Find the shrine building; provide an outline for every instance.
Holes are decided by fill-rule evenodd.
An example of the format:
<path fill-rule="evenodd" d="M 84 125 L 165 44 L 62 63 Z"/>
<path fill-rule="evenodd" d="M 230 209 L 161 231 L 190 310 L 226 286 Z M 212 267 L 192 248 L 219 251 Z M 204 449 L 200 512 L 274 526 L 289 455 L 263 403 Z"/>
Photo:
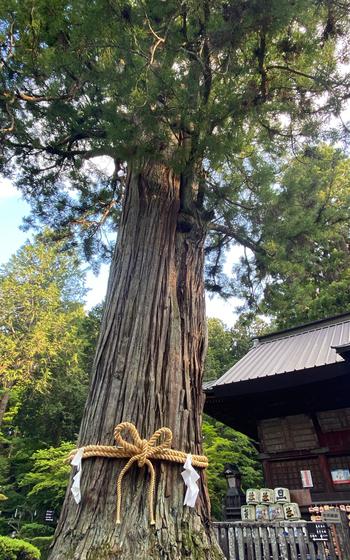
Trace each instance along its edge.
<path fill-rule="evenodd" d="M 248 435 L 259 443 L 266 487 L 284 487 L 309 495 L 309 512 L 317 511 L 317 506 L 346 504 L 346 509 L 350 512 L 350 313 L 347 313 L 256 338 L 249 352 L 219 379 L 206 385 L 206 395 L 205 412 L 214 418 Z"/>

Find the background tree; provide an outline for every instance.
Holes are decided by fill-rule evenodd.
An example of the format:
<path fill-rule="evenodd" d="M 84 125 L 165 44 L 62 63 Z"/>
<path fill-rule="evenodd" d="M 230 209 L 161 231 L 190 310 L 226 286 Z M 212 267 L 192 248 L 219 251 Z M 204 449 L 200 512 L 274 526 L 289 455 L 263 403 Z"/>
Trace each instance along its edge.
<path fill-rule="evenodd" d="M 275 184 L 265 191 L 265 198 L 260 200 L 261 208 L 259 219 L 265 255 L 256 257 L 251 253 L 243 258 L 238 273 L 238 281 L 243 298 L 252 306 L 272 317 L 275 328 L 282 328 L 325 317 L 350 310 L 349 272 L 350 268 L 350 235 L 349 231 L 350 209 L 350 160 L 339 150 L 327 145 L 321 145 L 313 149 L 308 148 L 296 158 L 292 158 L 284 164 Z"/>
<path fill-rule="evenodd" d="M 204 450 L 209 459 L 208 476 L 208 485 L 213 516 L 217 519 L 223 519 L 223 502 L 227 489 L 227 484 L 223 475 L 225 463 L 236 463 L 242 475 L 242 489 L 259 486 L 263 483 L 263 477 L 261 465 L 258 460 L 258 452 L 252 440 L 245 435 L 216 421 L 205 415 L 203 421 L 203 442 Z M 205 365 L 205 380 L 216 380 L 248 352 L 252 345 L 252 338 L 265 333 L 270 328 L 268 324 L 253 313 L 249 312 L 240 315 L 233 327 L 229 328 L 219 319 L 208 318 L 208 348 Z"/>
<path fill-rule="evenodd" d="M 172 427 L 175 447 L 200 454 L 201 448 L 202 379 L 205 344 L 204 286 L 203 282 L 204 244 L 211 255 L 208 269 L 211 289 L 217 290 L 220 283 L 220 254 L 232 238 L 257 254 L 266 254 L 258 230 L 247 228 L 242 209 L 254 194 L 250 185 L 258 160 L 261 174 L 271 175 L 286 146 L 313 140 L 325 115 L 339 113 L 342 100 L 347 98 L 349 79 L 335 61 L 345 55 L 346 41 L 336 42 L 348 25 L 348 4 L 306 0 L 219 2 L 167 2 L 71 1 L 27 3 L 11 0 L 1 8 L 2 60 L 2 95 L 3 169 L 8 175 L 12 172 L 25 196 L 33 204 L 33 221 L 44 219 L 66 241 L 80 230 L 86 255 L 95 251 L 92 234 L 110 217 L 119 229 L 90 391 L 78 443 L 113 443 L 113 427 L 122 420 L 131 420 L 146 437 L 162 424 Z M 102 558 L 180 558 L 186 556 L 210 559 L 220 555 L 208 523 L 209 507 L 203 474 L 201 495 L 195 513 L 183 509 L 183 489 L 177 466 L 165 464 L 158 471 L 156 530 L 150 530 L 143 502 L 143 473 L 133 472 L 123 494 L 128 515 L 119 530 L 114 523 L 115 464 L 100 459 L 86 462 L 83 495 L 93 488 L 78 515 L 71 496 L 67 495 L 53 553 L 56 560 L 93 553 Z M 242 199 L 233 183 L 221 189 L 226 170 L 238 169 L 246 184 Z M 108 156 L 113 163 L 109 175 L 93 168 L 96 156 Z"/>
<path fill-rule="evenodd" d="M 222 519 L 223 513 L 223 500 L 227 491 L 227 482 L 223 475 L 225 463 L 233 463 L 237 465 L 242 475 L 242 488 L 245 490 L 250 487 L 260 487 L 263 483 L 263 475 L 261 465 L 258 460 L 258 452 L 250 438 L 243 434 L 216 421 L 206 417 L 203 426 L 204 448 L 209 459 L 208 476 L 208 482 L 211 498 L 212 512 L 216 519 Z"/>
<path fill-rule="evenodd" d="M 26 489 L 31 507 L 42 511 L 44 508 L 56 510 L 56 516 L 63 502 L 70 470 L 70 466 L 67 462 L 67 457 L 74 447 L 73 443 L 61 443 L 60 447 L 49 447 L 36 451 L 32 457 L 33 461 L 31 471 L 25 474 L 19 482 L 21 487 Z"/>
<path fill-rule="evenodd" d="M 32 386 L 18 393 L 12 392 L 10 401 L 11 406 L 6 415 L 3 427 L 3 435 L 0 441 L 2 449 L 0 465 L 0 489 L 5 492 L 8 499 L 2 504 L 0 518 L 0 533 L 6 535 L 15 530 L 20 537 L 28 540 L 40 548 L 43 560 L 47 556 L 58 514 L 61 508 L 71 468 L 66 462 L 68 452 L 74 448 L 87 394 L 87 383 L 92 359 L 97 339 L 101 310 L 99 306 L 85 316 L 78 328 L 74 330 L 75 344 L 71 347 L 72 355 L 65 364 L 58 361 L 44 390 L 36 391 Z M 55 513 L 54 523 L 45 522 L 46 509 L 54 509 Z"/>
<path fill-rule="evenodd" d="M 62 441 L 75 441 L 78 433 L 84 405 L 87 395 L 88 383 L 100 325 L 102 308 L 99 304 L 88 313 L 83 315 L 80 321 L 70 331 L 70 340 L 73 345 L 65 347 L 66 353 L 60 356 L 60 360 L 55 364 L 54 372 L 45 390 L 37 391 L 34 387 L 30 386 L 22 393 L 20 403 L 14 419 L 14 423 L 22 436 L 29 439 L 31 444 L 41 448 L 42 443 L 53 446 L 59 446 Z"/>
<path fill-rule="evenodd" d="M 76 333 L 77 327 L 83 316 L 79 295 L 82 291 L 82 275 L 79 270 L 79 264 L 75 257 L 59 253 L 59 249 L 42 240 L 35 243 L 27 243 L 10 260 L 8 264 L 0 269 L 0 359 L 1 363 L 0 376 L 1 397 L 0 406 L 0 426 L 12 391 L 23 391 L 31 388 L 35 391 L 44 391 L 55 368 L 64 367 L 74 372 L 77 350 L 75 346 L 77 341 Z M 74 301 L 72 292 L 74 283 Z"/>
<path fill-rule="evenodd" d="M 216 318 L 208 318 L 208 348 L 206 356 L 204 377 L 205 381 L 209 380 L 216 379 L 228 369 L 233 363 L 233 340 L 231 330 L 227 328 L 221 320 Z"/>
<path fill-rule="evenodd" d="M 52 469 L 46 473 L 42 464 L 44 455 L 50 467 L 52 460 L 63 455 L 66 450 L 74 447 L 74 443 L 63 444 L 64 440 L 74 442 L 77 436 L 87 392 L 90 369 L 97 337 L 97 331 L 101 312 L 96 308 L 87 315 L 83 308 L 82 299 L 85 292 L 84 279 L 78 259 L 73 253 L 62 252 L 59 244 L 50 243 L 45 235 L 23 246 L 1 270 L 0 283 L 2 329 L 0 335 L 0 353 L 8 359 L 2 375 L 3 389 L 8 390 L 8 410 L 4 415 L 1 434 L 0 487 L 8 499 L 2 504 L 0 518 L 0 532 L 7 535 L 15 529 L 21 537 L 30 539 L 50 534 L 50 528 L 44 521 L 46 509 L 61 507 L 63 496 L 57 490 L 68 481 L 61 476 L 61 471 L 70 472 L 68 466 L 63 464 L 53 473 Z M 30 493 L 29 473 L 37 480 L 39 469 L 42 477 L 50 481 L 50 489 L 39 492 L 37 482 L 34 494 Z M 16 352 L 10 353 L 8 348 L 15 348 Z"/>
<path fill-rule="evenodd" d="M 215 318 L 208 318 L 208 348 L 206 356 L 204 378 L 207 381 L 217 379 L 222 375 L 247 353 L 252 345 L 252 340 L 256 337 L 265 334 L 271 330 L 271 325 L 260 317 L 252 312 L 241 313 L 233 327 L 229 328 L 219 319 Z"/>

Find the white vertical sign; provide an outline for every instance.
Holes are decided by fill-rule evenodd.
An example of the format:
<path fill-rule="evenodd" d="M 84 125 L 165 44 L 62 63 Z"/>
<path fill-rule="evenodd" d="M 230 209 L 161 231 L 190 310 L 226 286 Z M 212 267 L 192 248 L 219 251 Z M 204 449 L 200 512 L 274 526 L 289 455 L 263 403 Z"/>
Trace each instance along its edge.
<path fill-rule="evenodd" d="M 309 488 L 313 487 L 313 484 L 311 472 L 310 470 L 302 470 L 300 471 L 302 483 L 303 488 Z"/>

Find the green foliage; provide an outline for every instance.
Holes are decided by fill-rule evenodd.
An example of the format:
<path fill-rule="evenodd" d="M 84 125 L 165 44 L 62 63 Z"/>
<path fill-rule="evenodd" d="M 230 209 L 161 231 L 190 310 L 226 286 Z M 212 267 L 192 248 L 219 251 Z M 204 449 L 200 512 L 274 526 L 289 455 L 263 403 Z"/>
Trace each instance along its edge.
<path fill-rule="evenodd" d="M 39 549 L 41 554 L 41 560 L 47 560 L 49 554 L 50 546 L 53 540 L 53 537 L 49 536 L 44 536 L 40 537 L 30 538 L 31 543 Z"/>
<path fill-rule="evenodd" d="M 277 327 L 283 328 L 350 310 L 349 272 L 350 268 L 349 236 L 350 204 L 350 161 L 342 152 L 326 145 L 313 149 L 309 148 L 301 155 L 288 161 L 281 171 L 278 183 L 266 190 L 265 198 L 261 199 L 260 226 L 265 254 L 258 256 L 246 256 L 240 265 L 239 278 L 244 298 L 258 304 L 260 310 L 273 317 Z"/>
<path fill-rule="evenodd" d="M 336 60 L 347 61 L 347 43 L 343 39 L 348 29 L 350 2 L 267 0 L 251 0 L 180 3 L 176 0 L 114 1 L 63 0 L 32 3 L 19 0 L 7 0 L 0 3 L 0 31 L 2 67 L 0 102 L 3 109 L 0 124 L 3 140 L 2 170 L 13 177 L 33 208 L 32 222 L 45 221 L 64 240 L 80 237 L 87 257 L 94 257 L 95 243 L 105 238 L 94 235 L 100 227 L 115 228 L 119 221 L 125 181 L 118 173 L 127 165 L 138 169 L 145 160 L 161 162 L 172 168 L 181 180 L 183 210 L 199 213 L 209 230 L 208 249 L 227 245 L 230 239 L 256 250 L 262 245 L 256 230 L 247 228 L 241 212 L 255 198 L 254 185 L 258 176 L 275 176 L 279 157 L 320 134 L 320 127 L 329 114 L 339 115 L 343 101 L 348 99 L 349 76 Z M 216 256 L 211 264 L 211 286 L 216 289 L 219 264 Z M 99 155 L 109 159 L 109 166 L 96 166 Z"/>
<path fill-rule="evenodd" d="M 73 374 L 77 367 L 78 357 L 78 339 L 76 335 L 79 322 L 83 319 L 84 314 L 79 298 L 79 285 L 82 281 L 82 276 L 79 270 L 79 264 L 74 256 L 60 254 L 60 248 L 52 246 L 44 238 L 25 245 L 10 260 L 8 264 L 0 269 L 0 320 L 2 327 L 0 334 L 0 386 L 3 392 L 3 398 L 15 388 L 21 390 L 45 391 L 53 375 L 53 371 L 63 367 L 70 369 Z M 77 284 L 76 301 L 72 300 L 72 283 Z"/>
<path fill-rule="evenodd" d="M 11 448 L 11 454 L 7 459 L 7 471 L 0 482 L 9 499 L 2 506 L 2 513 L 0 517 L 0 526 L 3 534 L 15 531 L 17 536 L 30 540 L 37 536 L 50 536 L 53 532 L 53 527 L 45 521 L 45 511 L 53 509 L 58 514 L 62 505 L 71 469 L 67 459 L 69 453 L 75 446 L 71 443 L 63 443 L 57 448 L 47 446 L 33 452 L 33 441 L 22 438 L 13 438 Z"/>
<path fill-rule="evenodd" d="M 102 311 L 103 306 L 99 305 L 81 318 L 70 331 L 72 345 L 70 349 L 66 348 L 74 359 L 74 366 L 71 360 L 64 361 L 55 367 L 55 371 L 45 391 L 37 392 L 33 387 L 29 387 L 23 394 L 21 400 L 21 405 L 16 415 L 16 424 L 24 436 L 37 441 L 37 445 L 49 445 L 58 446 L 61 441 L 74 440 L 77 436 L 83 409 L 87 395 L 89 375 L 91 371 L 95 348 L 99 330 Z"/>
<path fill-rule="evenodd" d="M 22 540 L 9 538 L 10 537 L 0 536 L 0 560 L 40 560 L 41 556 L 38 548 L 31 544 Z"/>
<path fill-rule="evenodd" d="M 100 303 L 95 306 L 86 314 L 82 323 L 81 323 L 79 332 L 77 333 L 79 338 L 83 341 L 81 359 L 82 367 L 85 372 L 91 372 L 95 353 L 95 349 L 100 330 L 101 323 L 104 304 Z"/>
<path fill-rule="evenodd" d="M 233 341 L 231 331 L 225 327 L 224 323 L 219 319 L 213 318 L 209 318 L 207 322 L 208 326 L 208 348 L 206 357 L 204 379 L 207 380 L 216 379 L 233 365 Z"/>
<path fill-rule="evenodd" d="M 100 307 L 86 314 L 82 307 L 81 298 L 84 293 L 83 278 L 75 255 L 62 253 L 60 244 L 52 245 L 45 236 L 28 243 L 10 260 L 9 265 L 0 272 L 0 293 L 3 305 L 0 313 L 5 325 L 0 342 L 0 349 L 8 359 L 8 368 L 2 370 L 3 395 L 7 390 L 9 395 L 8 409 L 4 416 L 0 443 L 2 450 L 0 457 L 0 490 L 8 499 L 1 503 L 0 532 L 6 534 L 15 531 L 18 536 L 28 538 L 52 534 L 52 527 L 44 521 L 46 509 L 55 509 L 58 514 L 64 496 L 70 469 L 64 460 L 74 445 L 65 442 L 74 440 L 77 436 L 87 392 L 89 376 L 101 315 Z M 1 342 L 13 339 L 17 354 L 7 353 L 8 345 Z M 16 362 L 18 354 L 21 360 Z"/>
<path fill-rule="evenodd" d="M 273 239 L 283 240 L 276 247 L 274 260 L 270 267 L 271 281 L 265 291 L 265 304 L 267 311 L 274 310 L 279 326 L 284 327 L 300 323 L 306 320 L 313 320 L 350 310 L 350 253 L 349 249 L 350 191 L 350 161 L 339 152 L 325 146 L 296 161 L 286 170 L 281 187 L 280 204 L 285 221 L 277 224 Z"/>
<path fill-rule="evenodd" d="M 251 347 L 253 338 L 268 332 L 270 327 L 263 319 L 251 312 L 241 314 L 232 328 L 227 328 L 221 320 L 214 318 L 208 318 L 208 347 L 205 365 L 205 380 L 217 379 L 222 375 L 240 359 L 244 356 Z"/>
<path fill-rule="evenodd" d="M 241 313 L 239 317 L 231 330 L 232 340 L 233 338 L 234 360 L 231 365 L 232 365 L 242 358 L 248 351 L 251 348 L 253 339 L 259 336 L 266 334 L 271 331 L 271 325 L 263 318 L 252 312 L 248 312 L 244 313 Z"/>
<path fill-rule="evenodd" d="M 235 463 L 241 472 L 243 488 L 262 484 L 263 478 L 261 466 L 258 460 L 258 453 L 251 440 L 245 435 L 206 416 L 203 423 L 204 450 L 209 460 L 209 466 L 207 470 L 209 491 L 213 515 L 217 520 L 222 518 L 222 504 L 227 488 L 227 484 L 223 475 L 225 463 Z M 241 314 L 234 327 L 229 329 L 218 319 L 208 319 L 208 349 L 205 373 L 208 379 L 217 379 L 246 353 L 251 346 L 252 338 L 266 332 L 269 327 L 263 320 L 251 313 Z"/>
<path fill-rule="evenodd" d="M 223 475 L 225 463 L 233 463 L 237 465 L 242 475 L 242 487 L 245 489 L 252 486 L 262 485 L 263 479 L 261 466 L 258 460 L 258 454 L 251 440 L 246 436 L 237 431 L 207 417 L 203 423 L 204 451 L 208 457 L 209 461 L 209 466 L 207 470 L 209 491 L 211 499 L 212 511 L 213 516 L 217 519 L 222 519 L 222 504 L 227 488 L 227 484 Z"/>
<path fill-rule="evenodd" d="M 25 523 L 21 528 L 21 538 L 32 541 L 36 538 L 41 538 L 37 536 L 46 535 L 52 535 L 44 538 L 51 539 L 54 532 L 54 528 L 48 525 L 43 525 L 45 524 L 34 522 L 29 523 Z"/>
<path fill-rule="evenodd" d="M 7 467 L 0 480 L 0 484 L 9 499 L 2 503 L 0 521 L 1 532 L 6 535 L 14 530 L 19 537 L 29 539 L 38 536 L 52 535 L 53 527 L 45 522 L 45 511 L 52 508 L 57 514 L 60 510 L 65 493 L 70 472 L 70 466 L 66 461 L 69 452 L 74 448 L 74 444 L 63 443 L 56 448 L 46 446 L 34 451 L 35 447 L 30 439 L 13 437 L 11 441 L 11 453 L 6 459 Z"/>
<path fill-rule="evenodd" d="M 70 464 L 66 461 L 69 454 L 74 448 L 74 444 L 70 443 L 62 443 L 59 447 L 55 448 L 51 447 L 39 450 L 32 455 L 32 468 L 19 481 L 19 485 L 25 488 L 32 508 L 36 507 L 59 510 L 62 504 L 71 470 Z"/>

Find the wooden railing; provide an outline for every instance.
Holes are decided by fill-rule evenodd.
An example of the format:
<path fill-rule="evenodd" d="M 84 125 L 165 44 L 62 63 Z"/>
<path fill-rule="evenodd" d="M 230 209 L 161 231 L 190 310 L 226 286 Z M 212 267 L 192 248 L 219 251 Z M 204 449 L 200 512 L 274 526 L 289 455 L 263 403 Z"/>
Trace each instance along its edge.
<path fill-rule="evenodd" d="M 349 537 L 341 526 L 329 526 L 330 540 L 325 542 L 311 540 L 307 530 L 307 522 L 301 521 L 299 522 L 252 523 L 244 522 L 230 522 L 214 523 L 214 527 L 218 541 L 225 555 L 228 560 L 350 560 L 349 547 Z"/>

